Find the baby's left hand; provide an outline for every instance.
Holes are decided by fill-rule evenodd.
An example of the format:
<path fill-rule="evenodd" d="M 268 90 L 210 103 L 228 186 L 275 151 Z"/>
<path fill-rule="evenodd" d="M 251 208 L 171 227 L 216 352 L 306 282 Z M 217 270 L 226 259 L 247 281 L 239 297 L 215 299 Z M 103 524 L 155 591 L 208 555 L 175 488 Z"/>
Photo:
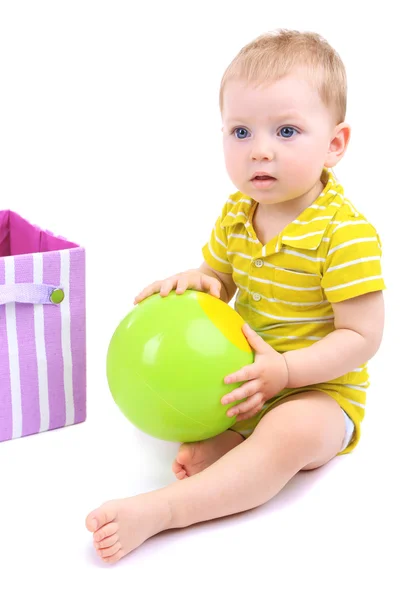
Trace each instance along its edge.
<path fill-rule="evenodd" d="M 236 421 L 242 421 L 251 417 L 260 412 L 265 402 L 273 397 L 288 384 L 288 370 L 284 357 L 263 340 L 248 324 L 243 325 L 243 331 L 250 345 L 256 353 L 254 362 L 234 373 L 227 375 L 224 380 L 225 384 L 244 381 L 247 382 L 221 398 L 222 404 L 227 404 L 247 398 L 244 402 L 230 408 L 227 414 L 228 418 L 238 414 Z"/>

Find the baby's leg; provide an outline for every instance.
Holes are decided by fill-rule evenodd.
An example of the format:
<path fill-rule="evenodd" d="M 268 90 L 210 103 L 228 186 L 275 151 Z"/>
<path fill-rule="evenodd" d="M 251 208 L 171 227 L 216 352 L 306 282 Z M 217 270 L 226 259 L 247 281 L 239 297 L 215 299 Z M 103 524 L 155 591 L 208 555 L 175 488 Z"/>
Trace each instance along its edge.
<path fill-rule="evenodd" d="M 100 556 L 107 562 L 116 562 L 150 537 L 165 529 L 186 527 L 198 522 L 209 520 L 254 508 L 266 502 L 278 493 L 299 470 L 316 468 L 328 462 L 340 452 L 345 434 L 345 423 L 342 409 L 333 399 L 321 392 L 307 392 L 291 396 L 287 401 L 277 406 L 265 415 L 251 436 L 200 473 L 173 483 L 162 489 L 130 498 L 109 502 L 92 512 L 86 519 L 87 528 L 94 534 L 94 544 Z"/>

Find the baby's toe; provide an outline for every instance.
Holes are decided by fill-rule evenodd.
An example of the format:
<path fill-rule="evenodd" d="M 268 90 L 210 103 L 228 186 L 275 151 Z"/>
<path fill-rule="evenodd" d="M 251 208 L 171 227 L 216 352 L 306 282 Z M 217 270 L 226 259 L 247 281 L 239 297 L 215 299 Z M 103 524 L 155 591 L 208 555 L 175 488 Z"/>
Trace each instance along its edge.
<path fill-rule="evenodd" d="M 96 549 L 101 549 L 110 547 L 119 541 L 120 537 L 119 538 L 119 534 L 114 534 L 114 535 L 107 537 L 102 540 L 98 542 L 95 541 L 93 542 Z"/>
<path fill-rule="evenodd" d="M 181 470 L 182 470 L 182 466 L 183 465 L 179 464 L 175 459 L 172 465 L 172 470 L 175 474 Z"/>
<path fill-rule="evenodd" d="M 177 457 L 176 461 L 180 466 L 185 465 L 189 463 L 193 460 L 195 444 L 191 443 L 185 443 L 180 446 Z"/>
<path fill-rule="evenodd" d="M 97 554 L 102 558 L 109 558 L 113 556 L 118 553 L 121 549 L 122 547 L 120 542 L 118 541 L 117 543 L 107 548 L 98 548 L 97 550 Z"/>
<path fill-rule="evenodd" d="M 172 470 L 175 475 L 177 479 L 182 479 L 186 476 L 186 472 L 182 465 L 175 460 L 172 466 Z"/>
<path fill-rule="evenodd" d="M 116 519 L 117 515 L 116 509 L 112 507 L 112 505 L 105 504 L 99 508 L 89 514 L 86 519 L 86 526 L 89 531 L 94 533 L 99 529 L 109 523 L 110 523 Z"/>
<path fill-rule="evenodd" d="M 172 469 L 175 475 L 176 475 L 181 472 L 185 472 L 184 465 L 175 460 L 172 466 Z"/>
<path fill-rule="evenodd" d="M 116 563 L 119 560 L 125 556 L 125 554 L 121 547 L 121 549 L 118 551 L 113 555 L 112 556 L 103 558 L 103 562 L 110 564 Z"/>
<path fill-rule="evenodd" d="M 118 523 L 114 522 L 110 523 L 109 523 L 95 532 L 93 538 L 95 542 L 100 542 L 105 539 L 117 533 L 118 529 Z"/>

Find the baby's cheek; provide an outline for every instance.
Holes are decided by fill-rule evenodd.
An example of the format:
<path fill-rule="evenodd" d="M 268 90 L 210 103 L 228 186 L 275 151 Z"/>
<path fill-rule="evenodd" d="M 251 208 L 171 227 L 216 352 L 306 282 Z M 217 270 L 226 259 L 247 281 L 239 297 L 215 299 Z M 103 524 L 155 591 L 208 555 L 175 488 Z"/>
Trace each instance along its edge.
<path fill-rule="evenodd" d="M 319 177 L 320 175 L 319 165 L 324 162 L 318 154 L 316 157 L 314 152 L 306 150 L 296 154 L 290 158 L 285 169 L 285 172 L 288 178 L 288 182 L 295 192 L 297 188 L 300 194 L 304 193 L 304 187 L 311 187 Z"/>
<path fill-rule="evenodd" d="M 235 182 L 241 181 L 242 177 L 244 159 L 239 152 L 231 151 L 225 154 L 225 162 L 227 171 L 231 179 Z"/>
<path fill-rule="evenodd" d="M 308 165 L 313 163 L 313 159 L 310 154 L 310 153 L 304 150 L 305 151 L 297 152 L 291 156 L 288 160 L 288 167 L 290 163 L 290 169 L 292 173 L 298 176 L 304 175 L 304 168 Z"/>

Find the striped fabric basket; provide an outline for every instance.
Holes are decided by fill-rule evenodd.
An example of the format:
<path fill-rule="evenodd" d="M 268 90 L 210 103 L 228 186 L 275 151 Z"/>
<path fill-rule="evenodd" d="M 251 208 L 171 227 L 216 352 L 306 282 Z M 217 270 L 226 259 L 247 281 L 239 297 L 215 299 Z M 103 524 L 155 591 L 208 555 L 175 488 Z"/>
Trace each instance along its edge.
<path fill-rule="evenodd" d="M 32 225 L 16 213 L 8 211 L 0 211 L 0 442 L 82 422 L 86 419 L 85 251 L 82 247 Z"/>

